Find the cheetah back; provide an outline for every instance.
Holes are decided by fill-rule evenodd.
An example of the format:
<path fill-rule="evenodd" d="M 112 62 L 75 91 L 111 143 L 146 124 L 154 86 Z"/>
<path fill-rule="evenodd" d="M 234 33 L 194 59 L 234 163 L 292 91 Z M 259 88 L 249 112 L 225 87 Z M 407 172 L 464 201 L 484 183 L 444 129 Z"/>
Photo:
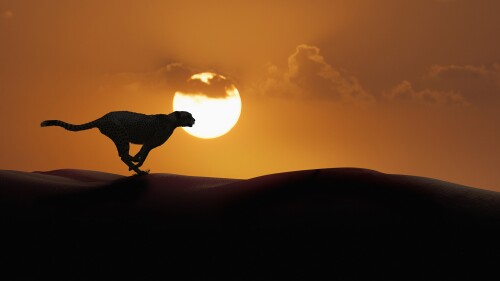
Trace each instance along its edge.
<path fill-rule="evenodd" d="M 160 123 L 156 115 L 149 115 L 138 113 L 126 111 L 114 111 L 116 112 L 111 112 L 105 115 L 103 118 L 107 119 L 117 125 L 120 129 L 124 130 L 124 132 L 129 139 L 128 141 L 135 144 L 144 144 L 147 140 L 151 139 L 160 128 Z"/>

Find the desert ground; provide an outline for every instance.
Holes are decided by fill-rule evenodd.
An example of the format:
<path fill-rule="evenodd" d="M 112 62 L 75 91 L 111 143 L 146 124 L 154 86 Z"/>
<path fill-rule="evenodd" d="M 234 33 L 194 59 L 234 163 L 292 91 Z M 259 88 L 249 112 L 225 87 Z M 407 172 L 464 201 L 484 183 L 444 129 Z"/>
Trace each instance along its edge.
<path fill-rule="evenodd" d="M 332 168 L 279 173 L 245 180 L 186 176 L 170 174 L 152 174 L 145 176 L 124 176 L 94 171 L 67 169 L 42 172 L 0 171 L 1 280 L 8 280 L 200 280 L 498 280 L 500 256 L 500 193 L 422 177 L 386 174 L 360 168 Z"/>

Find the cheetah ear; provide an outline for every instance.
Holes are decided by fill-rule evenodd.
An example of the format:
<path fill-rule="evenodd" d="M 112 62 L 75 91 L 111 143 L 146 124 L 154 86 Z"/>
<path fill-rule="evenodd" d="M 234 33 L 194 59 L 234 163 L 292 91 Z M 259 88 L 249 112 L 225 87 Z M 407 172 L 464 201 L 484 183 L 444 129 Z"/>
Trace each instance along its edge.
<path fill-rule="evenodd" d="M 181 113 L 178 111 L 173 112 L 175 113 L 176 120 L 180 120 L 181 118 Z"/>

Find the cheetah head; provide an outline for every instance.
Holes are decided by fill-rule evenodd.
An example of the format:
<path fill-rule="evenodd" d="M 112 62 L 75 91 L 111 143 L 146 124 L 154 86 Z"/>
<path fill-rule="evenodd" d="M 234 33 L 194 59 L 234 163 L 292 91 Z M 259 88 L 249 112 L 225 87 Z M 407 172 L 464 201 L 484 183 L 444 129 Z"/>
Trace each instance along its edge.
<path fill-rule="evenodd" d="M 184 111 L 174 111 L 175 115 L 178 126 L 185 127 L 191 127 L 194 125 L 195 121 L 195 120 L 191 114 L 191 113 Z"/>

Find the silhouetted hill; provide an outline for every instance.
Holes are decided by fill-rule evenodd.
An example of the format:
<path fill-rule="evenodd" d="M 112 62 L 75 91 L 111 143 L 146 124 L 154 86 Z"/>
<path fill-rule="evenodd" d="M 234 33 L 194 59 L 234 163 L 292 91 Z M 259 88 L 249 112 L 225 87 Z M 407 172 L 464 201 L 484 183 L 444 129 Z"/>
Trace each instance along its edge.
<path fill-rule="evenodd" d="M 385 174 L 365 169 L 339 168 L 301 171 L 269 175 L 245 180 L 183 176 L 168 174 L 127 177 L 99 172 L 76 170 L 60 170 L 45 172 L 0 171 L 0 227 L 2 234 L 0 253 L 2 260 L 0 280 L 37 280 L 43 279 L 80 280 L 222 280 L 494 280 L 500 278 L 500 193 L 493 192 L 422 177 Z"/>

